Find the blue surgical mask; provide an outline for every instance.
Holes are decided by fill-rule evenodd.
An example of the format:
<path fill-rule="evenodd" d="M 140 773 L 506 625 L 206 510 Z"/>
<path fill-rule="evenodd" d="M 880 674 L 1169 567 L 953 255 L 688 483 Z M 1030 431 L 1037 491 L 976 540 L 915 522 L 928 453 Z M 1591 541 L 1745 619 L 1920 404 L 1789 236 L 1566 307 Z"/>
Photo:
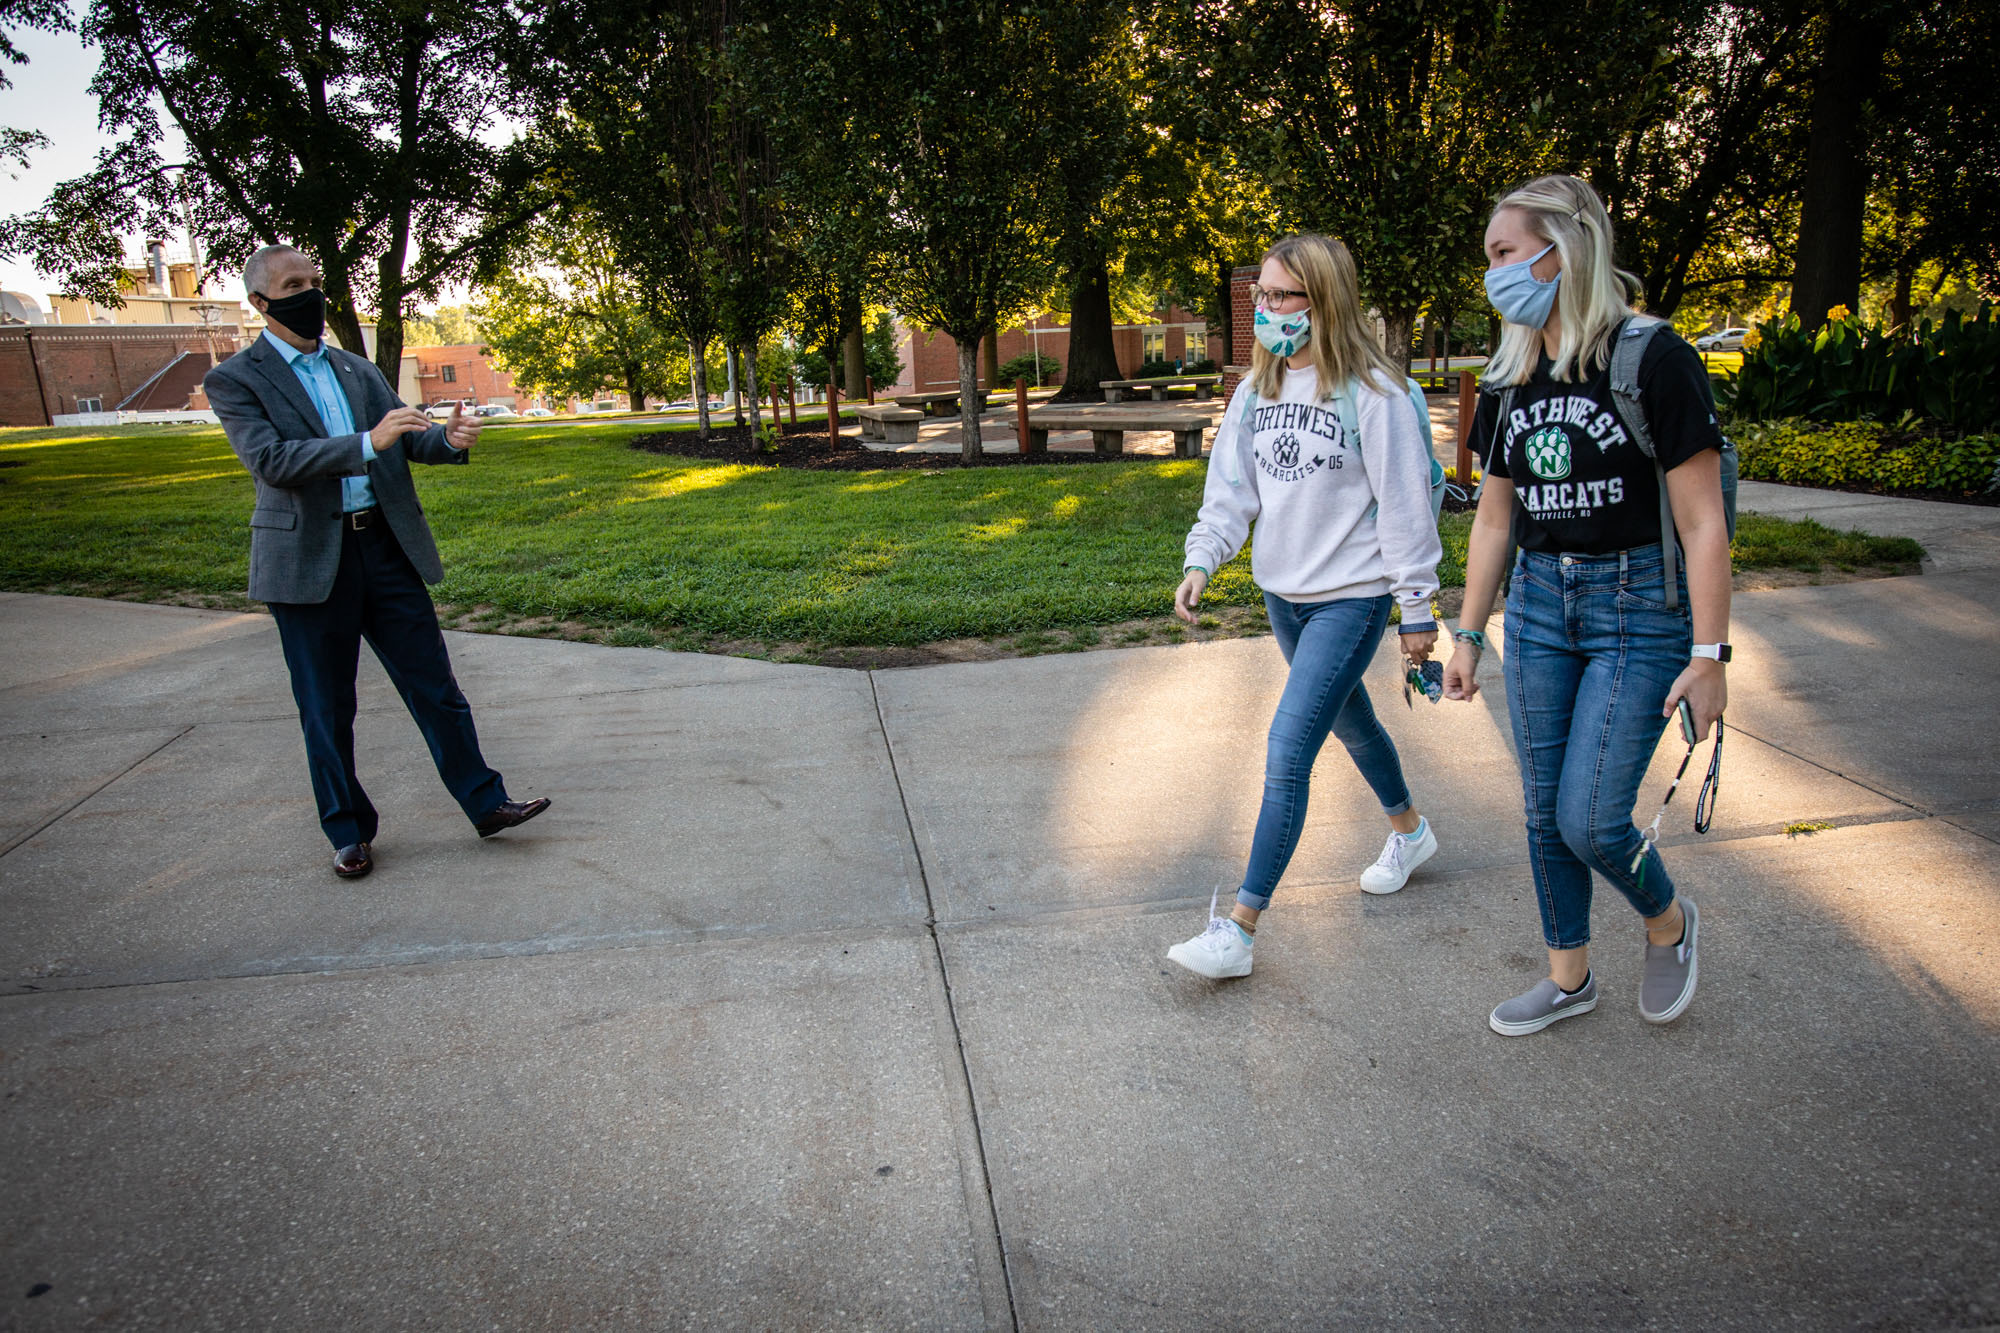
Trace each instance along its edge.
<path fill-rule="evenodd" d="M 1486 270 L 1484 281 L 1490 302 L 1505 321 L 1540 330 L 1545 325 L 1556 299 L 1561 273 L 1546 281 L 1535 278 L 1530 267 L 1555 248 L 1553 243 L 1528 259 Z"/>
<path fill-rule="evenodd" d="M 1287 358 L 1295 354 L 1309 341 L 1311 329 L 1310 312 L 1304 310 L 1276 317 L 1260 307 L 1255 313 L 1254 333 L 1258 342 L 1275 355 Z"/>

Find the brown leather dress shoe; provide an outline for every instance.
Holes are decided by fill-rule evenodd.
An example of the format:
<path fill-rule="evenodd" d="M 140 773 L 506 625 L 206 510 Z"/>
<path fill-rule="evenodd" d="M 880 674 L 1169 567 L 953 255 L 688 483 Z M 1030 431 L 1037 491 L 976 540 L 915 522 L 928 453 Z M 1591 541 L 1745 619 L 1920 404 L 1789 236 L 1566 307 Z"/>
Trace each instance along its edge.
<path fill-rule="evenodd" d="M 338 849 L 334 857 L 333 867 L 337 875 L 344 878 L 357 878 L 368 875 L 373 867 L 370 844 L 363 842 Z"/>
<path fill-rule="evenodd" d="M 474 826 L 480 838 L 488 838 L 498 833 L 526 822 L 546 810 L 551 804 L 550 798 L 544 797 L 525 802 L 509 801 L 504 802 Z"/>

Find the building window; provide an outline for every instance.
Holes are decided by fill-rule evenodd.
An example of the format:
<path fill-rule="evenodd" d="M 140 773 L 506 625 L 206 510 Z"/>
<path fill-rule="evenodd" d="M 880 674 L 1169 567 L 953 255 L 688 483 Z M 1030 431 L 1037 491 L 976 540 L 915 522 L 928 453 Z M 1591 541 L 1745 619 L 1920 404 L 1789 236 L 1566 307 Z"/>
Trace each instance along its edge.
<path fill-rule="evenodd" d="M 102 401 L 100 397 L 83 398 L 79 397 L 76 403 L 76 409 L 78 413 L 98 413 L 103 411 Z"/>
<path fill-rule="evenodd" d="M 1204 360 L 1208 357 L 1206 329 L 1189 327 L 1185 332 L 1185 357 L 1190 362 Z"/>
<path fill-rule="evenodd" d="M 441 369 L 441 375 L 443 382 L 451 383 L 456 381 L 456 367 L 452 365 L 444 365 Z"/>
<path fill-rule="evenodd" d="M 1146 330 L 1143 335 L 1143 359 L 1147 361 L 1165 360 L 1166 336 L 1165 330 Z"/>

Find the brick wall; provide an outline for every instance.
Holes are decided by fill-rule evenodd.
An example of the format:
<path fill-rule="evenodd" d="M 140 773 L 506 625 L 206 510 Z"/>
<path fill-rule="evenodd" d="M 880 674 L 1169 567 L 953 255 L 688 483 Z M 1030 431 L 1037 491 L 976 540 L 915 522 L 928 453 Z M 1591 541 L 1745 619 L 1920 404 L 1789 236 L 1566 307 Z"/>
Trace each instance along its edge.
<path fill-rule="evenodd" d="M 539 398 L 518 389 L 509 373 L 494 366 L 483 344 L 407 347 L 404 354 L 416 359 L 418 391 L 422 402 L 428 404 L 442 400 L 469 399 L 480 405 L 492 403 L 521 408 L 540 404 Z M 452 379 L 445 379 L 445 367 L 451 367 Z"/>
<path fill-rule="evenodd" d="M 1246 369 L 1250 366 L 1254 339 L 1254 309 L 1250 295 L 1250 289 L 1260 270 L 1258 266 L 1245 266 L 1232 269 L 1230 288 L 1232 345 L 1224 365 Z M 1232 374 L 1225 369 L 1221 392 L 1226 399 L 1244 377 L 1240 374 Z"/>
<path fill-rule="evenodd" d="M 908 339 L 898 347 L 905 368 L 894 391 L 908 393 L 956 389 L 958 382 L 955 340 L 942 332 L 911 329 L 899 325 L 899 336 Z M 1200 317 L 1174 306 L 1153 323 L 1116 326 L 1112 332 L 1115 354 L 1122 374 L 1132 376 L 1144 359 L 1144 339 L 1148 329 L 1165 333 L 1164 360 L 1188 359 L 1187 326 L 1206 329 Z M 1037 334 L 1025 328 L 1003 332 L 998 339 L 997 359 L 1000 364 L 1035 350 L 1067 367 L 1069 328 L 1049 326 L 1046 321 Z M 1222 361 L 1219 339 L 1213 330 L 1207 330 L 1207 357 Z M 995 387 L 984 384 L 983 346 L 979 368 L 982 388 Z"/>
<path fill-rule="evenodd" d="M 0 425 L 43 425 L 54 415 L 79 412 L 78 399 L 99 399 L 103 410 L 112 410 L 182 352 L 199 352 L 205 359 L 209 344 L 198 328 L 184 325 L 42 326 L 0 328 Z M 216 331 L 216 355 L 223 360 L 238 350 L 238 329 L 230 325 Z M 42 389 L 37 393 L 37 366 Z"/>

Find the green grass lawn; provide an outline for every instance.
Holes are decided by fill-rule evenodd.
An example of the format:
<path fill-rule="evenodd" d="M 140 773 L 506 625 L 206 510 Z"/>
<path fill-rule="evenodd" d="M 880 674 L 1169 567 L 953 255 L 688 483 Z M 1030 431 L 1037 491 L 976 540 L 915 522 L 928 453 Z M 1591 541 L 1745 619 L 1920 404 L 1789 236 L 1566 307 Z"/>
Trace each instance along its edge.
<path fill-rule="evenodd" d="M 448 572 L 435 593 L 456 624 L 689 647 L 714 644 L 911 645 L 963 638 L 1030 636 L 1020 647 L 1092 645 L 1096 628 L 1166 616 L 1180 567 L 1183 535 L 1198 506 L 1205 465 L 1195 461 L 963 469 L 947 456 L 935 471 L 803 472 L 680 459 L 631 451 L 629 439 L 659 425 L 511 426 L 485 435 L 469 468 L 417 468 L 417 478 Z M 213 427 L 0 429 L 0 588 L 243 605 L 252 483 Z M 1815 558 L 1844 567 L 1905 564 L 1921 557 L 1916 548 L 1759 519 L 1744 555 L 1790 568 Z M 1261 605 L 1243 557 L 1219 573 L 1208 600 L 1228 625 L 1254 629 L 1262 618 L 1226 609 Z M 1446 516 L 1444 583 L 1462 583 L 1468 517 Z M 1135 642 L 1129 629 L 1105 641 Z"/>

